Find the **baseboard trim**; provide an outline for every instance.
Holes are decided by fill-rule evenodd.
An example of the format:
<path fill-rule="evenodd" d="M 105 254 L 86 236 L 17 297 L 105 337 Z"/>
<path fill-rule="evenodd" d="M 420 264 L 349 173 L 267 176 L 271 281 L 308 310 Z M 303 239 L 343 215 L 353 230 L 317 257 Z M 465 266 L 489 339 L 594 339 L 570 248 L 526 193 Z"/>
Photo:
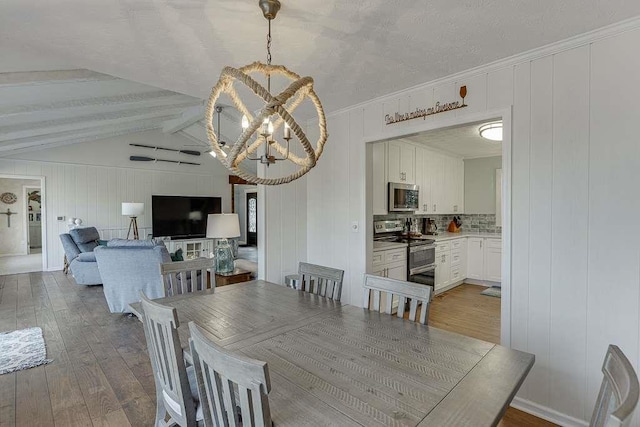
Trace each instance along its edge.
<path fill-rule="evenodd" d="M 516 397 L 512 401 L 511 406 L 517 409 L 521 410 L 537 417 L 565 427 L 588 427 L 588 422 L 575 418 L 538 404 L 522 398 Z"/>
<path fill-rule="evenodd" d="M 470 284 L 483 286 L 488 287 L 499 286 L 502 284 L 499 282 L 495 282 L 483 280 L 471 279 L 468 278 L 464 280 L 465 283 Z"/>

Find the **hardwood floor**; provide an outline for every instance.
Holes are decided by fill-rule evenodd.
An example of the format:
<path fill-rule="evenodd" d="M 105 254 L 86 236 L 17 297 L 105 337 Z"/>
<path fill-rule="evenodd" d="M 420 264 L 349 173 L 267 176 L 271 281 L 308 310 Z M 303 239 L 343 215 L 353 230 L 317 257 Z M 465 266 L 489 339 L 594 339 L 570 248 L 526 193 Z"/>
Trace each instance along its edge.
<path fill-rule="evenodd" d="M 500 309 L 501 299 L 479 294 L 486 288 L 481 286 L 464 284 L 434 297 L 429 314 L 429 325 L 489 342 L 500 343 Z M 501 421 L 498 427 L 541 427 L 554 426 L 556 425 L 519 410 L 510 407 Z"/>
<path fill-rule="evenodd" d="M 54 360 L 51 364 L 0 376 L 0 426 L 137 426 L 152 426 L 155 415 L 155 389 L 142 326 L 138 319 L 109 313 L 101 286 L 79 286 L 61 272 L 0 276 L 0 331 L 8 331 L 38 325 L 43 329 L 49 358 Z M 499 334 L 499 321 L 490 321 L 491 316 L 499 315 L 499 299 L 481 296 L 477 287 L 465 285 L 434 299 L 430 322 L 435 326 L 495 342 Z M 500 425 L 504 427 L 519 426 L 545 426 L 550 424 L 524 413 L 510 409 Z M 486 322 L 489 326 L 480 328 L 475 322 Z"/>

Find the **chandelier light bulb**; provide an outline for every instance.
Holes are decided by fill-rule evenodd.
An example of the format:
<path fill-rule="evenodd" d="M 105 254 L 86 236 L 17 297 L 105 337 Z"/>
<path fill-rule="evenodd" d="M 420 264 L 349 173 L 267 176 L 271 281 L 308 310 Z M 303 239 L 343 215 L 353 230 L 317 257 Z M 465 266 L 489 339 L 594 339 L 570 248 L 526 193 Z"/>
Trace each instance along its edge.
<path fill-rule="evenodd" d="M 249 121 L 247 116 L 245 115 L 243 115 L 242 119 L 241 124 L 243 131 L 247 129 L 249 126 Z"/>
<path fill-rule="evenodd" d="M 209 153 L 212 157 L 217 158 L 217 156 L 215 152 L 213 151 L 209 151 Z"/>
<path fill-rule="evenodd" d="M 290 127 L 286 122 L 284 126 L 284 132 L 283 130 L 284 135 L 284 139 L 288 139 L 291 138 L 291 131 Z"/>
<path fill-rule="evenodd" d="M 267 133 L 269 136 L 273 135 L 274 129 L 274 127 L 271 121 L 268 121 L 267 129 Z"/>

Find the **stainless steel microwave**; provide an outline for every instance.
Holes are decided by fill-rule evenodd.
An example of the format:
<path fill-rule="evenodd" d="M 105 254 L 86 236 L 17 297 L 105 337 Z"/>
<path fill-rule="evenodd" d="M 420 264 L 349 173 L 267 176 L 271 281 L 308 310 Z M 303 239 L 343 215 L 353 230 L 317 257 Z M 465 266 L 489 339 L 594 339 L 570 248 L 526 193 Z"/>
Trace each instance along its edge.
<path fill-rule="evenodd" d="M 388 191 L 389 211 L 402 212 L 409 212 L 418 210 L 419 202 L 419 186 L 417 185 L 388 182 Z"/>

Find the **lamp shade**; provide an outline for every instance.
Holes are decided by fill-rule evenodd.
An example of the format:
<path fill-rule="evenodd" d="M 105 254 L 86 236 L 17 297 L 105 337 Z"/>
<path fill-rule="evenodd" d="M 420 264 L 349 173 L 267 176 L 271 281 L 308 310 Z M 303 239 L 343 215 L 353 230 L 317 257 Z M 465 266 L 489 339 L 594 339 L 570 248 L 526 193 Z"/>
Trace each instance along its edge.
<path fill-rule="evenodd" d="M 234 238 L 240 236 L 240 231 L 238 215 L 236 214 L 208 214 L 206 238 Z"/>
<path fill-rule="evenodd" d="M 127 216 L 135 216 L 142 215 L 144 212 L 144 203 L 124 202 L 122 204 L 122 215 Z"/>

